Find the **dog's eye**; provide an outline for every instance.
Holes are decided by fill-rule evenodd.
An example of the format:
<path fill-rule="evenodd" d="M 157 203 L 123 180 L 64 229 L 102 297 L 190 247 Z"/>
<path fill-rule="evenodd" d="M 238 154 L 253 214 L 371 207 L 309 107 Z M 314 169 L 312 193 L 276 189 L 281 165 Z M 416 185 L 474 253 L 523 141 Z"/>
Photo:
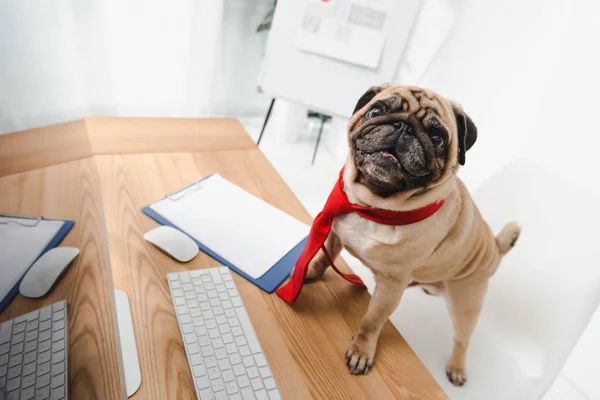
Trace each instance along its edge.
<path fill-rule="evenodd" d="M 376 105 L 368 111 L 367 116 L 368 119 L 376 117 L 382 115 L 384 112 L 385 111 L 382 106 L 378 105 Z"/>
<path fill-rule="evenodd" d="M 445 142 L 443 137 L 438 135 L 435 135 L 431 137 L 432 143 L 437 147 L 441 147 L 444 145 L 444 141 Z"/>

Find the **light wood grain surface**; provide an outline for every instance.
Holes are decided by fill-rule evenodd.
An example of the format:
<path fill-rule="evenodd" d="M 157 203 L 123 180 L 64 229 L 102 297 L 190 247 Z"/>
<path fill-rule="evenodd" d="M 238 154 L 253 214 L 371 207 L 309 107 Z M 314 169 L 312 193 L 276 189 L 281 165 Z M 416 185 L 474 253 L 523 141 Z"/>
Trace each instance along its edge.
<path fill-rule="evenodd" d="M 310 216 L 264 156 L 250 140 L 239 123 L 226 120 L 195 121 L 104 118 L 86 120 L 91 149 L 97 154 L 77 166 L 97 170 L 99 179 L 95 204 L 101 204 L 107 233 L 105 245 L 108 250 L 114 287 L 124 290 L 129 296 L 142 372 L 142 384 L 134 399 L 194 399 L 193 385 L 167 285 L 166 273 L 218 266 L 217 262 L 202 253 L 188 264 L 178 263 L 144 241 L 142 235 L 157 224 L 139 211 L 142 207 L 163 197 L 167 193 L 211 173 L 218 172 L 227 179 L 305 222 L 310 223 Z M 344 281 L 334 274 L 327 272 L 324 281 L 306 286 L 297 302 L 292 307 L 274 295 L 268 295 L 238 276 L 234 277 L 282 394 L 287 399 L 432 399 L 447 397 L 389 321 L 381 334 L 375 368 L 366 376 L 351 376 L 346 367 L 343 355 L 367 307 L 370 296 L 366 291 Z M 21 204 L 22 191 L 14 190 L 0 205 L 8 204 L 12 211 L 34 212 Z M 100 382 L 114 374 L 114 393 L 119 390 L 117 370 L 96 371 Z M 0 183 L 21 182 L 21 173 L 1 178 Z M 108 347 L 114 347 L 114 335 L 102 332 Z M 153 131 L 149 141 L 144 141 L 144 130 Z M 184 124 L 184 133 L 177 131 L 180 123 Z M 37 190 L 41 193 L 51 189 L 46 186 Z M 347 265 L 341 261 L 341 268 L 348 270 Z M 73 297 L 74 304 L 84 300 Z M 168 141 L 161 135 L 173 135 Z M 69 163 L 50 168 L 64 168 Z"/>
<path fill-rule="evenodd" d="M 57 219 L 69 219 L 77 221 L 61 245 L 77 247 L 81 250 L 80 254 L 51 292 L 43 299 L 28 299 L 19 295 L 0 316 L 0 321 L 7 320 L 63 299 L 67 300 L 69 329 L 69 390 L 71 399 L 118 399 L 125 395 L 117 341 L 111 275 L 107 260 L 98 179 L 93 160 L 88 158 L 21 173 L 0 177 L 0 212 L 19 213 Z"/>

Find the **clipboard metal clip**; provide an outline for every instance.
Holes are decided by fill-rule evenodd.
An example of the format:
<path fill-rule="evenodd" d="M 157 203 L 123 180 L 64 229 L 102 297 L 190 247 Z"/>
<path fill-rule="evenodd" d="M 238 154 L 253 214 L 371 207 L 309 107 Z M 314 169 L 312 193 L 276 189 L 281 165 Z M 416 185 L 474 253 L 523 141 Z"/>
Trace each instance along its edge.
<path fill-rule="evenodd" d="M 172 201 L 177 201 L 181 199 L 187 195 L 188 193 L 197 191 L 201 186 L 202 180 L 201 180 L 189 184 L 173 192 L 167 194 L 166 197 L 167 198 Z"/>
<path fill-rule="evenodd" d="M 31 216 L 18 214 L 0 213 L 0 218 L 4 218 L 7 220 L 0 220 L 0 224 L 17 224 L 26 227 L 34 227 L 38 225 L 43 218 L 44 220 L 43 216 Z"/>

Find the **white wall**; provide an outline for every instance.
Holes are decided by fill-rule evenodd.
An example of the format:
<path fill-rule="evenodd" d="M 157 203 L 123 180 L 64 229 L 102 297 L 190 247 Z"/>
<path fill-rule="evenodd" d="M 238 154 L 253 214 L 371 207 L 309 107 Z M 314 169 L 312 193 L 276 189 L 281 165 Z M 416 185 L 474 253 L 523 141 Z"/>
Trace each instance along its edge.
<path fill-rule="evenodd" d="M 595 120 L 600 110 L 600 2 L 593 0 L 504 0 L 466 0 L 455 3 L 455 26 L 435 60 L 420 82 L 445 96 L 459 101 L 478 126 L 480 138 L 467 156 L 467 164 L 459 173 L 471 188 L 479 185 L 493 172 L 517 157 L 524 156 L 537 160 L 576 183 L 587 186 L 600 195 L 600 179 L 596 173 L 595 158 L 600 150 L 600 128 Z"/>

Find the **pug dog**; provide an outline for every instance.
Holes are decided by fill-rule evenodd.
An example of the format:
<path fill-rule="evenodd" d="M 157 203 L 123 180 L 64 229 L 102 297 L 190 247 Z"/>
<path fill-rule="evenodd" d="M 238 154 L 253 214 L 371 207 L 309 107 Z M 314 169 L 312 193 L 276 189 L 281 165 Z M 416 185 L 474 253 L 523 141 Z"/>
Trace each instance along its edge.
<path fill-rule="evenodd" d="M 447 300 L 454 331 L 453 349 L 446 368 L 447 378 L 456 386 L 462 386 L 466 381 L 465 358 L 468 345 L 481 311 L 489 280 L 505 254 L 515 245 L 521 230 L 517 223 L 509 222 L 496 237 L 480 214 L 464 184 L 456 175 L 466 160 L 466 153 L 476 142 L 477 130 L 473 122 L 459 105 L 427 89 L 417 87 L 385 85 L 371 88 L 358 100 L 348 127 L 349 154 L 343 176 L 344 191 L 351 203 L 379 209 L 403 211 L 413 210 L 444 200 L 442 207 L 430 217 L 412 224 L 397 226 L 383 225 L 350 213 L 336 217 L 325 246 L 334 259 L 344 247 L 373 272 L 376 286 L 367 311 L 345 354 L 348 367 L 352 374 L 367 373 L 373 366 L 378 338 L 383 325 L 398 305 L 406 288 L 419 285 L 429 294 L 443 295 Z M 306 281 L 313 281 L 322 276 L 329 264 L 323 251 L 319 251 L 309 265 Z"/>

